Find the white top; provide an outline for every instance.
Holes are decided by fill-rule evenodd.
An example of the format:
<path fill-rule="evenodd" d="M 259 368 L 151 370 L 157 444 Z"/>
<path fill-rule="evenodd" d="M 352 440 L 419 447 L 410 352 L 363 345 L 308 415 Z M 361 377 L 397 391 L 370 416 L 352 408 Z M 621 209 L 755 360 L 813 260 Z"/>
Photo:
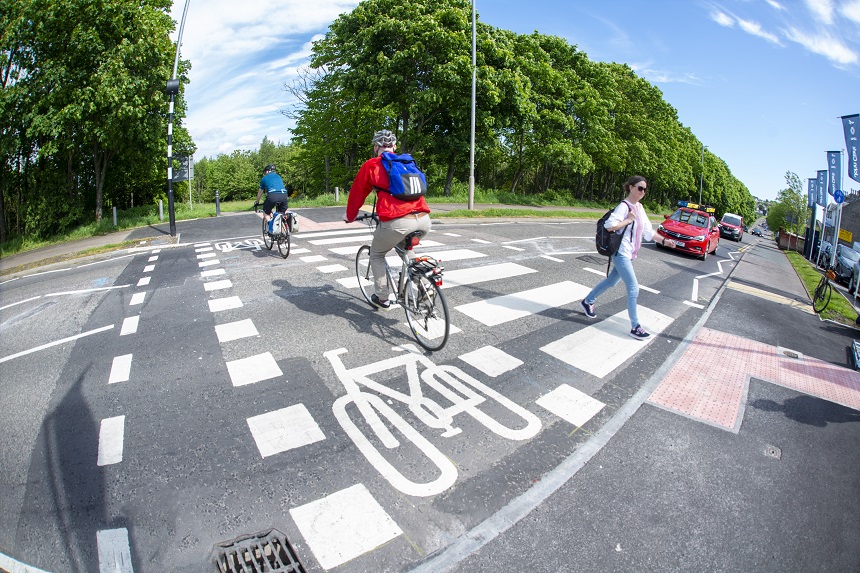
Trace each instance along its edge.
<path fill-rule="evenodd" d="M 634 251 L 638 251 L 638 248 L 642 240 L 652 240 L 655 232 L 640 202 L 632 205 L 636 214 L 636 222 L 632 229 L 630 224 L 615 232 L 624 234 L 621 244 L 619 248 L 618 255 L 635 260 Z M 607 229 L 618 224 L 623 220 L 627 218 L 630 204 L 623 200 L 614 210 L 604 225 Z"/>

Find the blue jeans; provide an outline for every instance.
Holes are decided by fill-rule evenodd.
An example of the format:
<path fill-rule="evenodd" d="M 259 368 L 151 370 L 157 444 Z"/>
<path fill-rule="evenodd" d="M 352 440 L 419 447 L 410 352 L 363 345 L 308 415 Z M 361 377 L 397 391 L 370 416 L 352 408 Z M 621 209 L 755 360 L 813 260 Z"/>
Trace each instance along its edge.
<path fill-rule="evenodd" d="M 584 301 L 588 304 L 593 304 L 598 297 L 607 290 L 623 280 L 625 284 L 627 292 L 627 307 L 632 329 L 635 329 L 639 325 L 637 313 L 637 302 L 639 290 L 639 286 L 633 269 L 632 260 L 623 256 L 617 255 L 612 257 L 612 267 L 608 276 L 595 286 L 595 288 L 585 297 Z"/>

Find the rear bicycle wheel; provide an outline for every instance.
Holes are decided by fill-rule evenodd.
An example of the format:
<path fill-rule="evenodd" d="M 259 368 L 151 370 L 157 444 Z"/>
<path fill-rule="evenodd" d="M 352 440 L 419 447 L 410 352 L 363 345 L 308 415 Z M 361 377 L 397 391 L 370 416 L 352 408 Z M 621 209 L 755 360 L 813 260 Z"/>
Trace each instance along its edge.
<path fill-rule="evenodd" d="M 278 249 L 280 253 L 283 258 L 288 258 L 290 251 L 290 234 L 288 229 L 282 228 L 282 232 L 278 236 L 277 243 L 278 241 Z"/>
<path fill-rule="evenodd" d="M 822 281 L 816 289 L 813 299 L 813 310 L 817 313 L 821 313 L 828 305 L 832 295 L 832 288 L 830 284 L 826 279 L 822 279 Z"/>
<path fill-rule="evenodd" d="M 268 231 L 268 226 L 264 216 L 262 223 L 262 235 L 264 244 L 268 250 L 271 250 L 274 243 L 274 239 Z"/>
<path fill-rule="evenodd" d="M 371 296 L 374 291 L 372 273 L 370 265 L 370 245 L 363 245 L 357 252 L 355 264 L 356 276 L 359 287 L 365 300 L 372 305 Z"/>
<path fill-rule="evenodd" d="M 430 279 L 421 275 L 410 277 L 404 295 L 404 306 L 408 324 L 413 334 L 420 345 L 427 350 L 432 351 L 439 350 L 446 344 L 450 329 L 450 321 L 447 304 L 443 294 Z"/>

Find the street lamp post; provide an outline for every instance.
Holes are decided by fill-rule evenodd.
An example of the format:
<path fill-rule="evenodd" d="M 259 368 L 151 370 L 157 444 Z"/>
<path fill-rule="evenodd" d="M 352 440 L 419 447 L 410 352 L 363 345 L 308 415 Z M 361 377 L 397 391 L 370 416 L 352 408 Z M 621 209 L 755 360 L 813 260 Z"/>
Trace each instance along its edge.
<path fill-rule="evenodd" d="M 707 146 L 702 145 L 701 166 L 700 181 L 699 204 L 701 204 L 702 200 L 703 179 L 704 167 L 704 151 Z"/>
<path fill-rule="evenodd" d="M 475 183 L 474 172 L 475 140 L 476 89 L 476 15 L 475 0 L 472 0 L 472 82 L 471 105 L 471 120 L 470 143 L 470 166 L 468 200 L 468 210 L 474 210 L 474 187 Z"/>
<path fill-rule="evenodd" d="M 168 80 L 166 92 L 169 96 L 168 125 L 167 157 L 168 206 L 170 234 L 173 238 L 176 234 L 175 208 L 174 203 L 172 162 L 173 156 L 172 149 L 173 127 L 174 105 L 175 96 L 179 93 L 180 85 L 180 80 L 176 79 L 181 44 L 187 10 L 190 0 L 186 0 L 183 10 L 177 42 L 175 58 L 171 78 Z"/>

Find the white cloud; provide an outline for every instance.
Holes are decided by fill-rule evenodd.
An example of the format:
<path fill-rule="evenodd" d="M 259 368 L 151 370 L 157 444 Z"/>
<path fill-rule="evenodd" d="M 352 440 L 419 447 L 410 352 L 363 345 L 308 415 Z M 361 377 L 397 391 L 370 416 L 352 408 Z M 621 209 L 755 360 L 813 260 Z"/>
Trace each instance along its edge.
<path fill-rule="evenodd" d="M 781 45 L 779 38 L 773 34 L 766 31 L 756 22 L 740 19 L 738 19 L 738 26 L 744 31 L 752 35 L 759 37 L 777 45 Z"/>
<path fill-rule="evenodd" d="M 839 11 L 841 15 L 850 20 L 856 23 L 860 23 L 860 0 L 855 0 L 853 1 L 844 3 L 840 6 Z"/>
<path fill-rule="evenodd" d="M 807 7 L 816 19 L 828 25 L 833 23 L 834 8 L 834 4 L 832 0 L 805 0 Z"/>
<path fill-rule="evenodd" d="M 839 39 L 824 31 L 819 32 L 815 34 L 809 34 L 796 28 L 792 27 L 785 31 L 785 34 L 788 39 L 799 44 L 808 50 L 812 52 L 823 56 L 837 64 L 844 65 L 852 65 L 858 63 L 858 54 Z"/>
<path fill-rule="evenodd" d="M 721 11 L 715 11 L 710 14 L 710 18 L 715 22 L 720 25 L 726 27 L 734 27 L 735 21 L 732 17 L 725 13 Z"/>
<path fill-rule="evenodd" d="M 358 4 L 358 0 L 317 0 L 312 3 L 301 0 L 244 0 L 239 4 L 232 0 L 197 0 L 189 3 L 180 57 L 191 61 L 190 81 L 185 90 L 188 111 L 184 123 L 198 147 L 197 157 L 211 156 L 239 149 L 255 148 L 265 135 L 274 141 L 288 142 L 293 123 L 278 111 L 291 104 L 283 86 L 292 82 L 298 68 L 308 63 L 312 44 L 340 14 L 350 11 Z M 176 38 L 185 2 L 174 2 L 172 16 L 177 22 Z"/>
<path fill-rule="evenodd" d="M 775 9 L 781 11 L 786 9 L 778 2 L 774 0 L 765 0 L 767 4 L 768 4 Z"/>

